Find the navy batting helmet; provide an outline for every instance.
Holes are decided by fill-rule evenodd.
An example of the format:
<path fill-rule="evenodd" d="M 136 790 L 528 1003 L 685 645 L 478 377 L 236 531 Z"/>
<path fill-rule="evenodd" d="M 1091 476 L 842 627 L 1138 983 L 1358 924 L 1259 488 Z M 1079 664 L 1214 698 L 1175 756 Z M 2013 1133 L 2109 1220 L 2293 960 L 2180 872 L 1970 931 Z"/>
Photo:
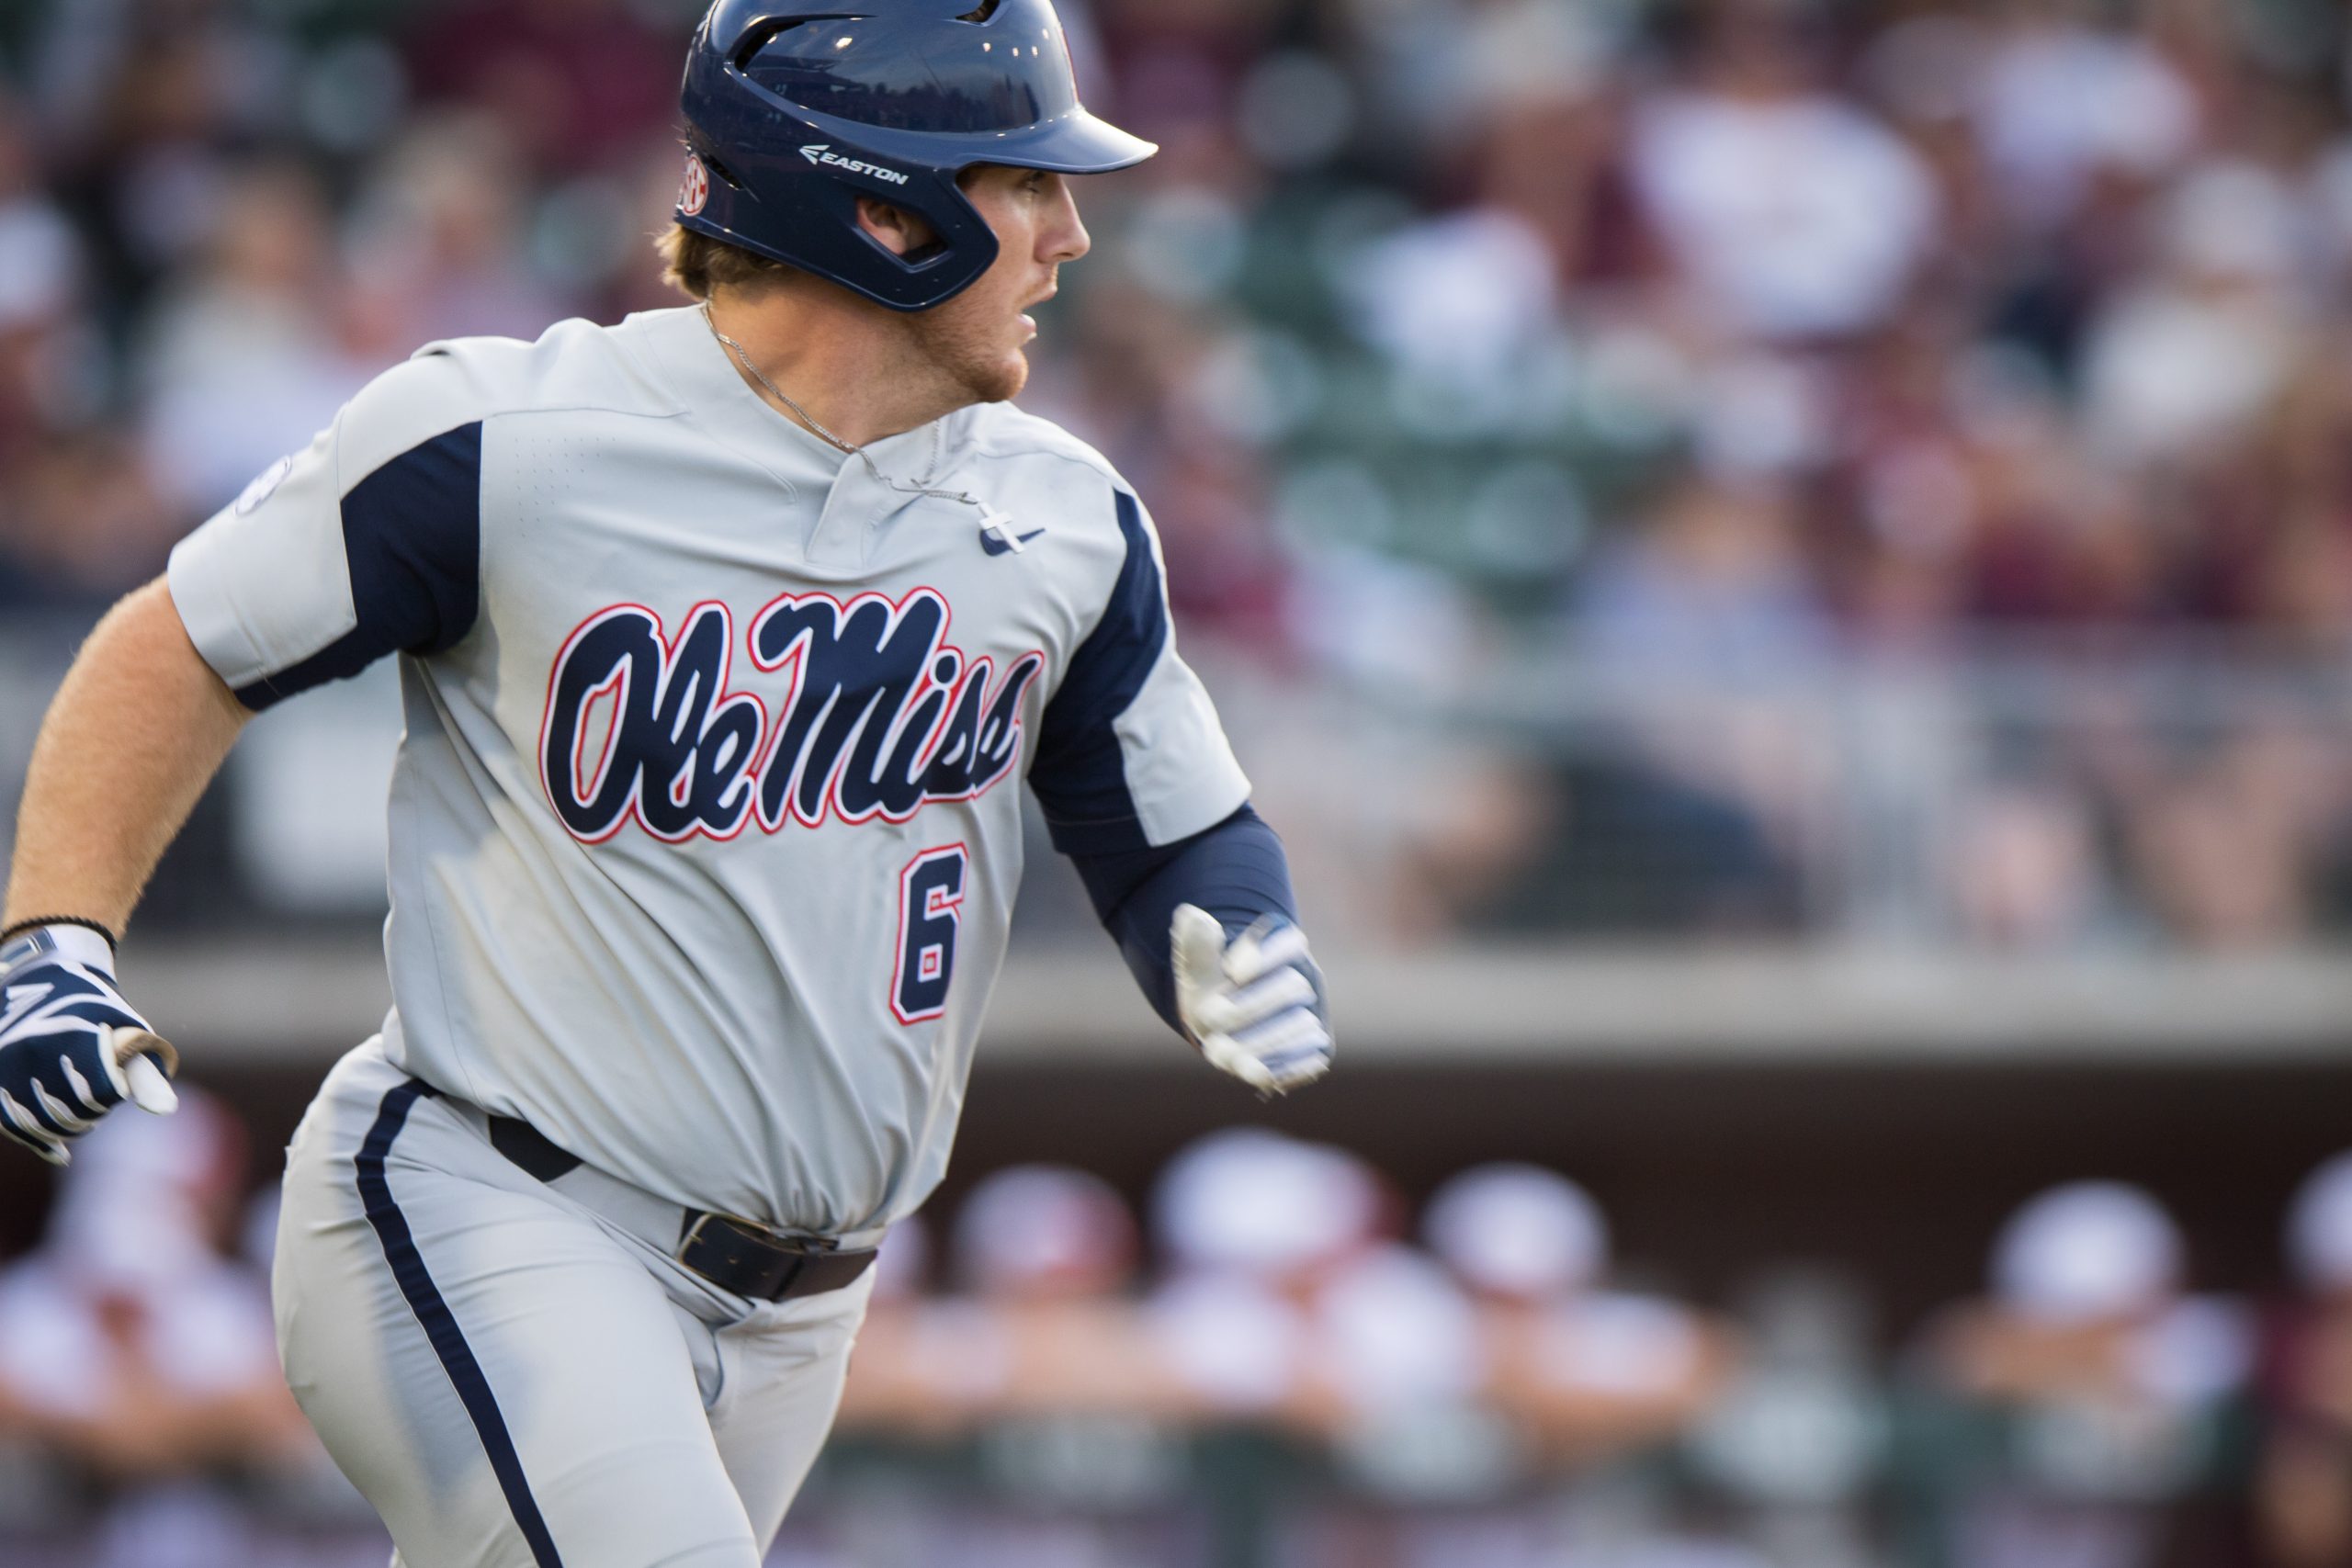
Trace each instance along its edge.
<path fill-rule="evenodd" d="M 806 270 L 898 310 L 919 310 L 944 301 L 982 276 L 997 254 L 994 233 L 956 185 L 956 174 L 974 164 L 995 164 L 1074 174 L 1107 172 L 1143 161 L 1158 148 L 1094 117 L 1080 104 L 1063 33 L 1048 0 L 867 0 L 859 7 L 817 13 L 777 0 L 718 0 L 695 35 L 681 93 L 689 157 L 675 217 L 686 228 Z M 885 200 L 926 220 L 937 242 L 902 257 L 875 241 L 855 220 L 859 196 Z"/>

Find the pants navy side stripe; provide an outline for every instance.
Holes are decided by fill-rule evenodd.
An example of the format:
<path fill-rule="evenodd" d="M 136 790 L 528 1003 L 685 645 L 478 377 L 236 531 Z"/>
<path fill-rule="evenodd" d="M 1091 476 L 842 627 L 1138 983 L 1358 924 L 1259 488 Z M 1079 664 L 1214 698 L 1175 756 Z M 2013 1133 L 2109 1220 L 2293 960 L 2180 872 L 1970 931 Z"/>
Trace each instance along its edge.
<path fill-rule="evenodd" d="M 357 1188 L 369 1223 L 377 1234 L 399 1287 L 429 1339 L 476 1428 L 492 1469 L 538 1568 L 561 1568 L 560 1560 L 522 1469 L 514 1443 L 481 1367 L 421 1258 L 407 1222 L 392 1197 L 383 1165 L 414 1100 L 437 1093 L 430 1086 L 413 1078 L 389 1091 L 356 1160 Z"/>

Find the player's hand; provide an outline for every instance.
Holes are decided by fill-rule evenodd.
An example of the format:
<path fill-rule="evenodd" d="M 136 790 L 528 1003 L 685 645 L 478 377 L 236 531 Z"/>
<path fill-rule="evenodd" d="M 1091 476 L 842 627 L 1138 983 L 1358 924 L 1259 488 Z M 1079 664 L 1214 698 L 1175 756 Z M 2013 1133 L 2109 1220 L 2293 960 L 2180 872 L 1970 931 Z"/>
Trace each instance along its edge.
<path fill-rule="evenodd" d="M 1295 925 L 1262 919 L 1229 942 L 1218 919 L 1193 905 L 1182 905 L 1173 912 L 1171 947 L 1178 1013 L 1185 1030 L 1211 1064 L 1266 1094 L 1283 1093 L 1323 1076 L 1330 1067 L 1334 1046 L 1321 1007 L 1306 939 Z"/>
<path fill-rule="evenodd" d="M 169 1113 L 178 1103 L 166 1074 L 177 1065 L 175 1053 L 125 1000 L 114 977 L 111 948 L 103 936 L 76 925 L 42 926 L 0 948 L 0 1132 L 55 1166 L 70 1163 L 68 1144 L 126 1099 L 154 1113 Z"/>

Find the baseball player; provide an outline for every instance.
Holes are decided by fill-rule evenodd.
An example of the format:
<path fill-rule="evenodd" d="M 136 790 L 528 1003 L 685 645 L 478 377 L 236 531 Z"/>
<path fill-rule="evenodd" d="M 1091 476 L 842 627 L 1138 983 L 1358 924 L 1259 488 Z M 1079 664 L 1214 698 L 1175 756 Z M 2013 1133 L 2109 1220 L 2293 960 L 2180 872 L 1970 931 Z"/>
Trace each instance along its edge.
<path fill-rule="evenodd" d="M 829 1427 L 882 1233 L 940 1180 L 1022 868 L 1022 777 L 1154 1005 L 1215 1064 L 1266 1093 L 1325 1072 L 1332 1041 L 1279 846 L 1170 631 L 1159 551 L 1144 505 L 1097 452 L 1015 407 L 1034 306 L 1087 246 L 1069 177 L 1130 166 L 1156 150 L 1081 108 L 1049 0 L 887 0 L 850 17 L 719 0 L 692 40 L 682 96 L 690 152 L 667 257 L 695 305 L 511 340 L 436 343 L 365 389 L 310 446 L 263 475 L 101 624 L 61 689 L 31 761 L 0 951 L 0 1124 L 47 1159 L 123 1099 L 164 1110 L 169 1055 L 116 983 L 113 945 L 154 862 L 250 713 L 396 654 L 407 721 L 390 792 L 390 1015 L 332 1071 L 290 1145 L 274 1288 L 287 1376 L 332 1453 L 383 1516 L 409 1568 L 752 1568 Z"/>

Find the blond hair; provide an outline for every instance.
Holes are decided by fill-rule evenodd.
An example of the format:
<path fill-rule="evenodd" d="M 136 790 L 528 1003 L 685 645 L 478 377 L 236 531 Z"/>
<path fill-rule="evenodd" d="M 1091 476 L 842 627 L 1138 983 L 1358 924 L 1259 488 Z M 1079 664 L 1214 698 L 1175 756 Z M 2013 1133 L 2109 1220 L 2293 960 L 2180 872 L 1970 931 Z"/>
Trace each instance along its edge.
<path fill-rule="evenodd" d="M 764 288 L 801 275 L 797 268 L 674 223 L 656 239 L 655 247 L 663 263 L 662 281 L 697 301 L 707 301 L 718 287 Z"/>

